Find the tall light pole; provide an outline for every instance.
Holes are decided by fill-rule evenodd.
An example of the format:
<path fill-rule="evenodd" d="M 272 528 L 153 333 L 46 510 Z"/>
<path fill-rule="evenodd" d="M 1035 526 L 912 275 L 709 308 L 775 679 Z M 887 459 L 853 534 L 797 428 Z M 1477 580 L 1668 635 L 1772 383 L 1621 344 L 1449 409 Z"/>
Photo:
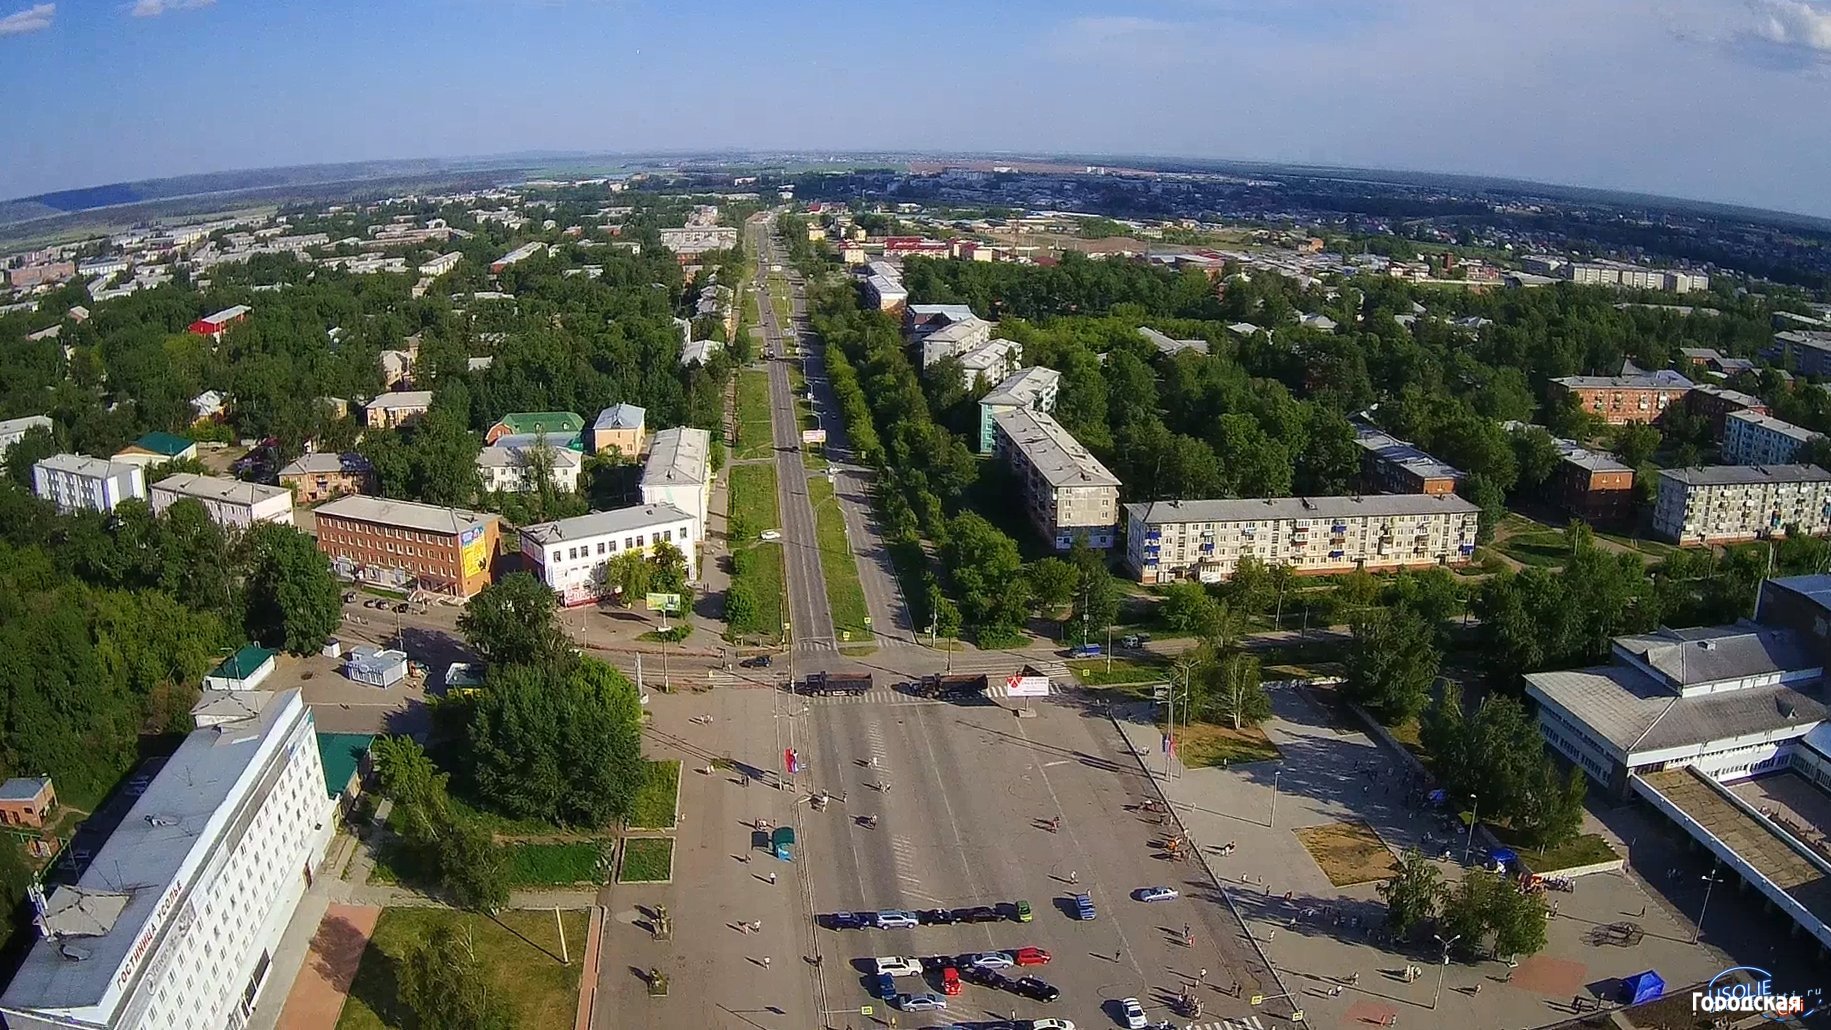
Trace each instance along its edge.
<path fill-rule="evenodd" d="M 1711 871 L 1701 877 L 1707 884 L 1706 891 L 1700 911 L 1695 931 L 1691 943 L 1694 945 L 1698 944 L 1701 938 L 1703 923 L 1712 889 L 1718 880 L 1715 862 L 1714 861 Z"/>
<path fill-rule="evenodd" d="M 1430 1007 L 1434 1010 L 1437 1007 L 1449 961 L 1449 951 L 1451 946 L 1461 938 L 1459 934 L 1446 940 L 1439 935 L 1433 935 L 1442 946 L 1442 954 L 1439 979 L 1433 995 L 1433 999 Z"/>
<path fill-rule="evenodd" d="M 1282 770 L 1281 762 L 1274 770 L 1274 779 L 1268 823 L 1268 828 L 1275 828 L 1276 803 L 1279 791 L 1279 780 Z"/>
<path fill-rule="evenodd" d="M 1470 822 L 1463 860 L 1463 864 L 1467 866 L 1472 846 L 1472 838 L 1478 812 L 1478 796 L 1471 792 L 1470 797 L 1472 804 Z"/>

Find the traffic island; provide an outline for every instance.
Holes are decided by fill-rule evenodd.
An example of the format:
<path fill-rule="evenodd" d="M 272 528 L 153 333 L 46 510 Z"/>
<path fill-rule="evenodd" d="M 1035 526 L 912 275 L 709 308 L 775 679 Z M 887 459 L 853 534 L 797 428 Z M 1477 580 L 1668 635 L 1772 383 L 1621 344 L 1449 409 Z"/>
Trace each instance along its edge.
<path fill-rule="evenodd" d="M 674 839 L 666 837 L 626 837 L 623 841 L 616 879 L 619 884 L 656 883 L 671 883 L 671 869 L 674 846 Z"/>

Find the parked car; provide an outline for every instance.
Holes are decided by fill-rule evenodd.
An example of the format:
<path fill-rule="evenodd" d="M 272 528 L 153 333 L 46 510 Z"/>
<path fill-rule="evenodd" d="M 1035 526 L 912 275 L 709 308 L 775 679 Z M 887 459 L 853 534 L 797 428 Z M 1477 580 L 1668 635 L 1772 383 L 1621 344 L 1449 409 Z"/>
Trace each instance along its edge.
<path fill-rule="evenodd" d="M 874 992 L 876 996 L 888 1001 L 894 999 L 900 992 L 893 977 L 887 974 L 881 974 L 876 977 Z"/>
<path fill-rule="evenodd" d="M 964 956 L 966 964 L 989 968 L 1009 968 L 1015 964 L 1012 958 L 1008 953 L 1001 951 L 994 951 Z"/>
<path fill-rule="evenodd" d="M 1039 1002 L 1055 1002 L 1060 996 L 1060 990 L 1052 985 L 1038 978 L 1027 976 L 1011 982 L 1006 989 Z"/>
<path fill-rule="evenodd" d="M 923 925 L 951 925 L 959 921 L 953 911 L 946 909 L 931 909 L 916 912 L 918 919 Z"/>
<path fill-rule="evenodd" d="M 829 926 L 834 930 L 863 929 L 873 924 L 874 914 L 870 913 L 845 911 L 831 913 L 826 917 Z"/>
<path fill-rule="evenodd" d="M 943 996 L 933 993 L 899 994 L 895 999 L 894 1003 L 897 1008 L 903 1011 L 925 1011 L 944 1010 L 948 1007 L 946 1000 Z"/>
<path fill-rule="evenodd" d="M 884 956 L 873 959 L 876 974 L 894 976 L 920 976 L 923 971 L 921 963 L 915 959 L 896 956 Z"/>
<path fill-rule="evenodd" d="M 949 966 L 941 968 L 941 983 L 942 993 L 947 996 L 958 996 L 962 991 L 962 984 L 957 967 Z"/>
<path fill-rule="evenodd" d="M 1140 647 L 1151 639 L 1149 635 L 1140 633 L 1141 634 L 1131 634 L 1121 637 L 1120 642 L 1120 646 L 1130 649 L 1136 649 Z"/>
<path fill-rule="evenodd" d="M 1030 1030 L 1076 1030 L 1075 1024 L 1071 1021 L 1066 1019 L 1046 1018 L 1033 1021 L 1029 1024 Z"/>
<path fill-rule="evenodd" d="M 1002 988 L 1008 981 L 1002 974 L 995 970 L 987 967 L 969 964 L 958 967 L 959 976 L 966 982 L 981 986 L 995 989 Z"/>
<path fill-rule="evenodd" d="M 1076 911 L 1076 917 L 1081 920 L 1092 920 L 1096 918 L 1096 910 L 1089 894 L 1081 893 L 1072 896 Z"/>
<path fill-rule="evenodd" d="M 781 541 L 782 535 L 778 530 L 764 530 L 759 535 L 759 539 L 763 541 Z"/>
<path fill-rule="evenodd" d="M 1066 654 L 1070 658 L 1081 659 L 1098 657 L 1103 654 L 1102 644 L 1084 644 L 1071 647 Z"/>
<path fill-rule="evenodd" d="M 740 662 L 740 667 L 747 668 L 767 668 L 771 666 L 772 660 L 770 656 L 766 654 L 759 654 L 746 659 Z"/>
<path fill-rule="evenodd" d="M 1043 965 L 1051 961 L 1051 954 L 1047 950 L 1036 947 L 1023 947 L 1010 952 L 1017 966 Z"/>
<path fill-rule="evenodd" d="M 1119 1002 L 1127 1030 L 1145 1030 L 1150 1023 L 1138 999 L 1127 996 Z"/>
<path fill-rule="evenodd" d="M 917 926 L 919 922 L 913 913 L 901 910 L 884 910 L 875 913 L 873 917 L 873 924 L 879 929 L 910 928 Z"/>
<path fill-rule="evenodd" d="M 1140 888 L 1134 892 L 1134 897 L 1138 900 L 1144 902 L 1154 902 L 1178 899 L 1179 894 L 1175 889 L 1165 886 L 1153 886 Z"/>
<path fill-rule="evenodd" d="M 988 906 L 978 906 L 956 909 L 952 911 L 960 923 L 985 923 L 1002 921 L 1002 917 L 995 908 Z"/>

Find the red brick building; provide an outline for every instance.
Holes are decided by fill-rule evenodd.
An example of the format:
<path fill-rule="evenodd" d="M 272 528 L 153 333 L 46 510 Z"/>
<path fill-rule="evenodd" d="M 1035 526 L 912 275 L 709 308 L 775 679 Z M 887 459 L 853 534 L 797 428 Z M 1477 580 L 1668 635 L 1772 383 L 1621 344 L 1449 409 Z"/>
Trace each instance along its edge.
<path fill-rule="evenodd" d="M 1549 385 L 1551 403 L 1562 404 L 1565 396 L 1575 396 L 1583 410 L 1599 416 L 1611 425 L 1657 421 L 1672 404 L 1679 403 L 1693 388 L 1692 382 L 1675 371 L 1662 370 L 1654 372 L 1637 372 L 1615 376 L 1575 376 L 1553 379 Z"/>
<path fill-rule="evenodd" d="M 1633 513 L 1635 471 L 1611 455 L 1586 449 L 1572 441 L 1555 439 L 1562 459 L 1549 484 L 1555 503 L 1569 514 L 1594 524 L 1619 525 L 1628 521 Z"/>
<path fill-rule="evenodd" d="M 1737 412 L 1748 411 L 1763 415 L 1771 414 L 1767 406 L 1757 397 L 1735 390 L 1708 384 L 1700 384 L 1685 395 L 1685 408 L 1691 415 L 1710 418 L 1714 439 L 1721 440 L 1724 434 L 1726 417 Z"/>

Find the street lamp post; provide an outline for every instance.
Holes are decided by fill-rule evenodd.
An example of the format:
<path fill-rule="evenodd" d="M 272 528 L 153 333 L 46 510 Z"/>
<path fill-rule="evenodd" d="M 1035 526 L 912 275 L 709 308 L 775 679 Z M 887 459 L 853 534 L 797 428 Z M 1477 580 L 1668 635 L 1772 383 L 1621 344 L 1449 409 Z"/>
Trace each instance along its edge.
<path fill-rule="evenodd" d="M 1698 944 L 1701 938 L 1704 918 L 1710 898 L 1712 888 L 1718 880 L 1716 868 L 1714 862 L 1711 871 L 1701 877 L 1707 884 L 1706 891 L 1700 911 L 1696 927 L 1691 943 L 1694 945 Z"/>
<path fill-rule="evenodd" d="M 1268 822 L 1268 828 L 1275 828 L 1276 803 L 1279 790 L 1279 779 L 1282 769 L 1280 764 L 1274 770 L 1273 792 L 1271 798 L 1270 812 Z"/>
<path fill-rule="evenodd" d="M 1433 995 L 1433 999 L 1430 1007 L 1434 1010 L 1437 1007 L 1449 961 L 1449 951 L 1451 946 L 1461 938 L 1459 934 L 1446 940 L 1439 935 L 1433 935 L 1442 946 L 1443 951 L 1441 960 L 1439 980 Z"/>
<path fill-rule="evenodd" d="M 1471 792 L 1470 797 L 1472 804 L 1470 822 L 1463 860 L 1463 864 L 1467 866 L 1472 846 L 1472 839 L 1478 813 L 1478 796 Z"/>

